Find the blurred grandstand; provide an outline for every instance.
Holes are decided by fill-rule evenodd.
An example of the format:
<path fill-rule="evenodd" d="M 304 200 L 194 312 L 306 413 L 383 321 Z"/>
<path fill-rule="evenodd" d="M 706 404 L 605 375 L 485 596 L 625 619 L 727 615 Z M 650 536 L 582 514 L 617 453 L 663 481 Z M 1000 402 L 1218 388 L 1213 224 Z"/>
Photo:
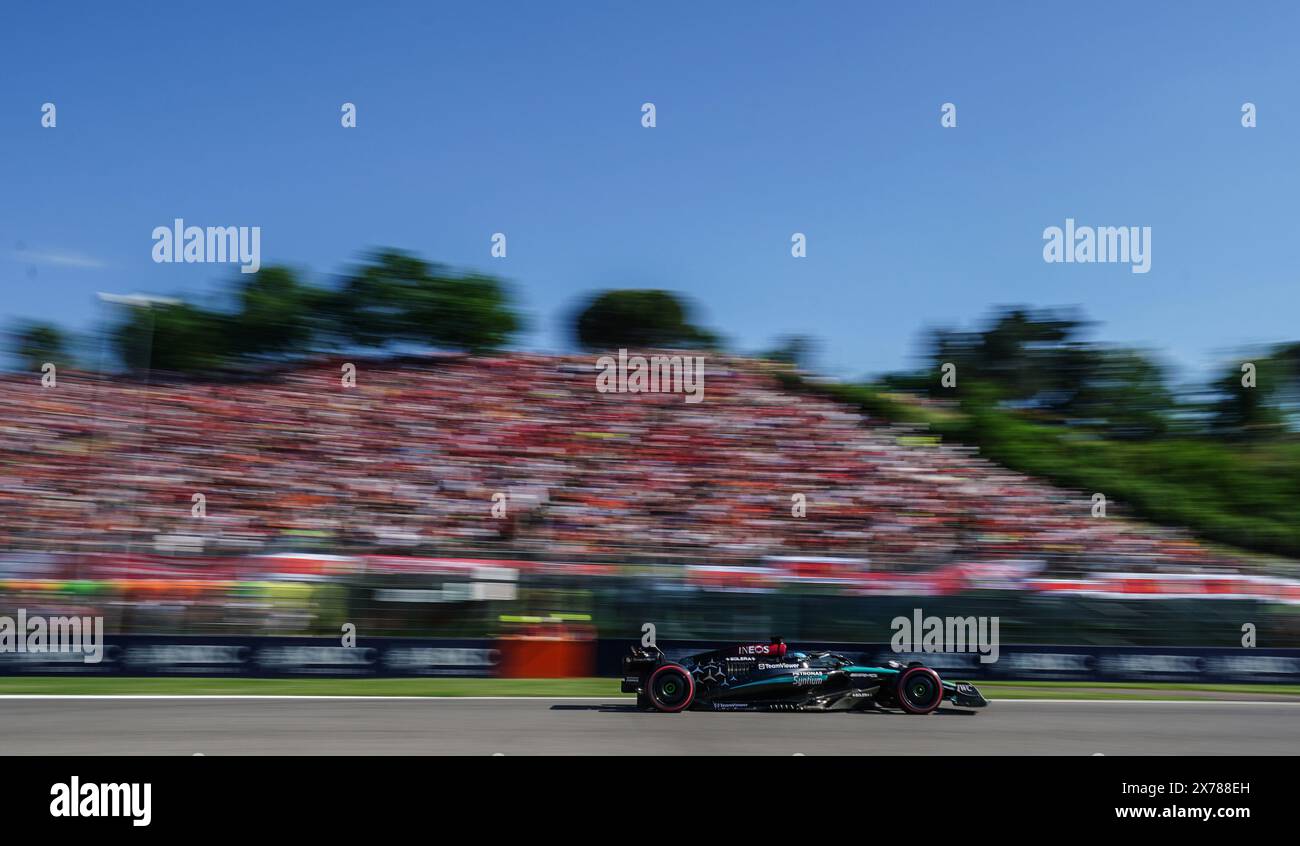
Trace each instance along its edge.
<path fill-rule="evenodd" d="M 861 638 L 860 621 L 889 597 L 980 597 L 981 613 L 1016 612 L 1025 639 L 1194 640 L 1207 599 L 1256 603 L 1259 617 L 1300 604 L 1300 582 L 1242 555 L 1203 545 L 1182 532 L 1113 516 L 1093 518 L 1088 494 L 1056 488 L 982 460 L 975 451 L 865 416 L 847 405 L 783 388 L 771 363 L 710 356 L 703 404 L 685 404 L 679 394 L 599 394 L 592 359 L 513 354 L 360 361 L 355 388 L 341 386 L 339 361 L 321 359 L 251 381 L 151 380 L 64 373 L 55 392 L 26 377 L 6 377 L 0 395 L 0 588 L 10 605 L 58 610 L 96 608 L 120 631 L 337 631 L 338 621 L 366 619 L 374 632 L 483 634 L 503 615 L 583 608 L 602 627 L 670 616 L 691 634 L 725 634 L 731 627 L 781 619 L 790 635 Z M 1153 632 L 1151 612 L 1118 610 L 1154 598 L 1166 599 Z M 805 516 L 791 516 L 794 494 L 806 496 Z M 1296 637 L 1289 615 L 1276 623 L 1284 637 Z"/>

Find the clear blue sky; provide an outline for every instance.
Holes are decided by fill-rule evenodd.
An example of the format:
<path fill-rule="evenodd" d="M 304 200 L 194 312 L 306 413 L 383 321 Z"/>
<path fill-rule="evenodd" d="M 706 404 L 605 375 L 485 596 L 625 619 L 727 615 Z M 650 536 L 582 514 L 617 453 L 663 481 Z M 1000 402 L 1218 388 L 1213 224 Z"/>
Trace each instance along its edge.
<path fill-rule="evenodd" d="M 224 266 L 154 264 L 150 232 L 179 216 L 196 225 L 261 225 L 263 263 L 289 263 L 324 279 L 371 246 L 387 245 L 504 276 L 533 322 L 524 346 L 553 350 L 563 344 L 562 316 L 584 291 L 650 285 L 688 293 L 708 323 L 748 350 L 790 331 L 819 337 L 828 370 L 856 375 L 908 364 L 924 326 L 973 322 L 997 303 L 1080 304 L 1106 340 L 1149 346 L 1192 372 L 1247 344 L 1300 339 L 1295 252 L 1300 141 L 1300 7 L 1293 3 L 789 3 L 224 3 L 203 13 L 189 5 L 8 3 L 0 21 L 0 255 L 4 320 L 36 317 L 87 330 L 107 316 L 96 290 L 208 296 L 233 274 Z M 1047 265 L 1042 259 L 1042 230 L 1071 216 L 1083 224 L 1152 226 L 1152 272 L 1136 276 L 1124 265 Z M 358 105 L 358 129 L 341 129 L 339 107 L 346 100 Z M 1239 109 L 1246 100 L 1258 106 L 1258 128 L 1242 129 Z M 489 237 L 507 233 L 509 257 L 491 259 Z M 790 235 L 808 235 L 808 258 L 790 257 Z M 957 129 L 939 127 L 943 102 L 958 106 Z M 40 106 L 57 104 L 58 128 L 40 128 Z M 657 104 L 658 128 L 642 128 L 640 105 Z"/>

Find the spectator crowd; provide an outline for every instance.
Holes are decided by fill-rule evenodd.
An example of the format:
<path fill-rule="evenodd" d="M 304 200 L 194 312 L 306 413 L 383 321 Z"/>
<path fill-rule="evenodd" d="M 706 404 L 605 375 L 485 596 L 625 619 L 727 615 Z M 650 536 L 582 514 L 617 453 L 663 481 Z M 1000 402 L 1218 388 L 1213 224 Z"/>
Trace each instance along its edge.
<path fill-rule="evenodd" d="M 75 553 L 127 549 L 228 555 L 310 545 L 331 551 L 435 552 L 492 551 L 578 561 L 646 557 L 686 563 L 702 559 L 747 562 L 791 554 L 856 556 L 882 569 L 1003 560 L 1086 563 L 1111 570 L 1231 564 L 1183 535 L 1114 516 L 1094 517 L 1091 493 L 1062 490 L 989 463 L 968 449 L 898 429 L 833 401 L 784 389 L 761 363 L 738 358 L 708 357 L 703 402 L 691 405 L 678 393 L 600 393 L 592 358 L 516 355 L 356 362 L 355 385 L 346 385 L 341 361 L 318 361 L 249 382 L 163 381 L 64 372 L 52 388 L 27 375 L 0 379 L 0 551 Z"/>

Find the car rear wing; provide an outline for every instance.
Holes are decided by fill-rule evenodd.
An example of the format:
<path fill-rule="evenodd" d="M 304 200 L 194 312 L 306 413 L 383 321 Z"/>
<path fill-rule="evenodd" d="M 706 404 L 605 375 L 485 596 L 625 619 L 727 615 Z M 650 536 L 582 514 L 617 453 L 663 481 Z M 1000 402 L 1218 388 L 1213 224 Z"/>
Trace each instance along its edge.
<path fill-rule="evenodd" d="M 661 649 L 654 645 L 646 647 L 640 646 L 631 647 L 630 653 L 623 658 L 623 678 L 621 688 L 622 692 L 629 693 L 633 692 L 640 693 L 650 672 L 665 662 L 666 658 Z"/>

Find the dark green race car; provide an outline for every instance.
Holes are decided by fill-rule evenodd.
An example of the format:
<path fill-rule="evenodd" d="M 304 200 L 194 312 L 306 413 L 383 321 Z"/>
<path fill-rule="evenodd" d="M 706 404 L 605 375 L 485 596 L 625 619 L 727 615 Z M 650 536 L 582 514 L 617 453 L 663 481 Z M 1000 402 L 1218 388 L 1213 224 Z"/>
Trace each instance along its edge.
<path fill-rule="evenodd" d="M 678 661 L 669 660 L 659 647 L 634 647 L 623 660 L 623 692 L 636 693 L 640 709 L 677 713 L 686 709 L 724 711 L 849 711 L 869 709 L 893 709 L 912 714 L 929 714 L 946 702 L 957 708 L 979 708 L 989 704 L 972 683 L 943 681 L 935 670 L 917 662 L 886 661 L 883 666 L 865 665 L 838 653 L 824 651 L 808 652 L 792 651 L 779 637 L 766 644 L 743 644 L 693 655 Z"/>

